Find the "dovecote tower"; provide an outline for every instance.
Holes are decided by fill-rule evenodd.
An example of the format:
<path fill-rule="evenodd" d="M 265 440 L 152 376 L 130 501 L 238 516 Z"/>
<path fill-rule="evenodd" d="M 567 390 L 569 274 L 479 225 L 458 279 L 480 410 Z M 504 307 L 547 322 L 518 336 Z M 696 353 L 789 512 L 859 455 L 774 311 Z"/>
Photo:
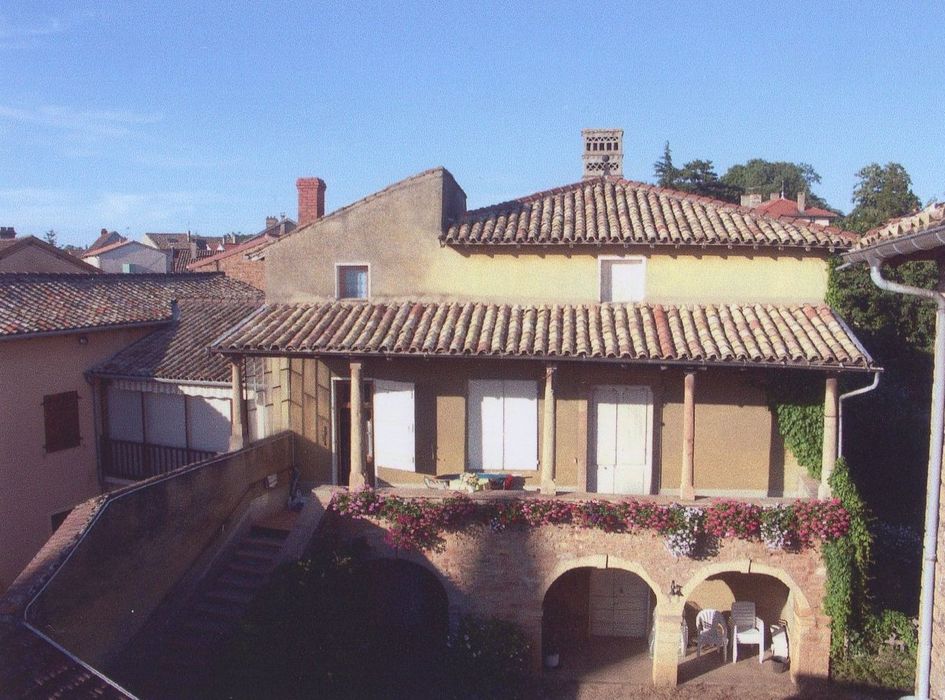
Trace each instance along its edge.
<path fill-rule="evenodd" d="M 608 175 L 622 177 L 623 147 L 622 149 L 623 129 L 582 129 L 583 151 L 583 178 L 588 179 Z"/>

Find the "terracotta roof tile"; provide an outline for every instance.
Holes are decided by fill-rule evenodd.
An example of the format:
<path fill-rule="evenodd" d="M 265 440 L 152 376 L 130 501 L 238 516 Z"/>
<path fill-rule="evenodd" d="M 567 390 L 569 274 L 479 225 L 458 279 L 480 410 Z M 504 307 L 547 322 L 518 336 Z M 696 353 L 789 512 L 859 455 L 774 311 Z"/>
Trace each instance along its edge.
<path fill-rule="evenodd" d="M 869 231 L 861 237 L 853 250 L 861 250 L 890 241 L 939 228 L 945 228 L 945 202 L 933 204 L 914 214 L 892 220 Z"/>
<path fill-rule="evenodd" d="M 844 251 L 856 241 L 854 234 L 796 219 L 768 215 L 763 212 L 681 192 L 615 178 L 601 178 L 581 182 L 479 210 L 470 211 L 451 224 L 441 238 L 443 244 L 459 246 L 490 245 L 553 245 L 604 244 L 670 246 L 727 246 L 813 248 Z"/>
<path fill-rule="evenodd" d="M 2 273 L 0 277 L 0 339 L 91 328 L 165 322 L 171 320 L 171 301 L 190 297 L 258 300 L 259 291 L 245 284 L 228 278 L 218 273 L 195 274 L 184 276 L 149 274 L 103 274 L 87 275 L 64 273 L 49 274 L 27 273 Z"/>
<path fill-rule="evenodd" d="M 720 304 L 681 306 L 654 304 L 613 304 L 514 306 L 471 302 L 390 301 L 373 303 L 341 302 L 265 305 L 214 344 L 213 349 L 225 352 L 329 354 L 431 355 L 634 360 L 648 362 L 729 364 L 733 363 L 833 368 L 874 368 L 873 361 L 830 308 L 822 305 Z"/>
<path fill-rule="evenodd" d="M 207 348 L 211 342 L 255 310 L 262 299 L 261 292 L 256 298 L 238 301 L 195 299 L 183 299 L 179 301 L 180 318 L 142 338 L 91 370 L 92 374 L 178 381 L 201 381 L 227 383 L 231 380 L 229 363 L 221 355 L 208 353 Z"/>

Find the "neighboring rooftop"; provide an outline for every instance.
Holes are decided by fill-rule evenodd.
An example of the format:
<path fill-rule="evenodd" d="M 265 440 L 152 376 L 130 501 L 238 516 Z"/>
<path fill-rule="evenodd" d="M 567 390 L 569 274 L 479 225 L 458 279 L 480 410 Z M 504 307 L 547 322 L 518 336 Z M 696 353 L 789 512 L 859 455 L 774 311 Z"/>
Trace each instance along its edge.
<path fill-rule="evenodd" d="M 515 306 L 467 302 L 432 303 L 402 301 L 386 303 L 335 302 L 293 305 L 265 305 L 218 340 L 212 349 L 235 353 L 364 354 L 383 355 L 550 358 L 632 362 L 771 366 L 814 368 L 873 368 L 875 364 L 844 324 L 826 305 L 719 304 L 676 306 L 656 304 L 610 304 Z"/>
<path fill-rule="evenodd" d="M 25 236 L 16 238 L 0 239 L 0 260 L 7 258 L 24 249 L 29 247 L 40 250 L 73 266 L 78 274 L 86 273 L 93 274 L 99 274 L 100 270 L 63 250 L 51 244 L 32 236 Z M 23 270 L 24 273 L 30 270 Z"/>
<path fill-rule="evenodd" d="M 183 299 L 179 300 L 179 318 L 145 336 L 91 370 L 92 374 L 125 378 L 212 382 L 228 384 L 231 380 L 229 363 L 223 355 L 209 353 L 207 349 L 211 342 L 255 310 L 263 296 L 260 291 L 255 298 L 236 301 L 227 300 Z"/>
<path fill-rule="evenodd" d="M 257 300 L 259 292 L 250 286 L 214 273 L 193 274 L 185 276 L 150 274 L 70 274 L 0 273 L 0 340 L 89 329 L 154 324 L 171 320 L 171 301 L 190 297 L 238 300 Z"/>
<path fill-rule="evenodd" d="M 830 220 L 838 218 L 839 214 L 835 212 L 817 207 L 809 207 L 805 205 L 803 195 L 799 195 L 798 200 L 782 197 L 771 199 L 751 208 L 756 212 L 777 218 L 784 217 L 807 219 L 826 219 Z"/>
<path fill-rule="evenodd" d="M 221 249 L 226 237 L 210 237 L 193 234 L 189 232 L 148 232 L 143 235 L 161 250 L 176 249 L 190 249 L 191 243 L 196 242 L 201 249 L 216 250 Z"/>
<path fill-rule="evenodd" d="M 849 262 L 856 262 L 892 258 L 909 255 L 922 255 L 933 249 L 939 248 L 945 245 L 945 202 L 932 204 L 913 214 L 894 219 L 869 231 L 861 237 L 852 250 L 844 254 L 844 259 Z"/>
<path fill-rule="evenodd" d="M 845 250 L 855 242 L 855 234 L 797 219 L 773 217 L 748 208 L 700 196 L 641 183 L 608 177 L 584 181 L 482 209 L 469 211 L 451 224 L 441 238 L 443 244 L 456 246 L 511 245 L 619 245 L 780 248 Z"/>
<path fill-rule="evenodd" d="M 116 243 L 126 241 L 127 239 L 114 231 L 110 232 L 106 229 L 102 228 L 99 237 L 90 245 L 86 252 L 97 250 Z"/>

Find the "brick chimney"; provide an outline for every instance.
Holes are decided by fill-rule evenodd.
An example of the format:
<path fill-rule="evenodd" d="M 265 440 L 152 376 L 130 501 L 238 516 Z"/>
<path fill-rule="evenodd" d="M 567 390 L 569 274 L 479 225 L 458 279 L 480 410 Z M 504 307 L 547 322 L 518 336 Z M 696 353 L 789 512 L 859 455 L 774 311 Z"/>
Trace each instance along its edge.
<path fill-rule="evenodd" d="M 279 219 L 274 216 L 266 216 L 265 229 L 269 229 L 275 226 L 279 223 Z"/>
<path fill-rule="evenodd" d="M 324 201 L 326 186 L 325 182 L 319 178 L 299 178 L 296 183 L 298 192 L 298 226 L 302 227 L 324 216 Z"/>
<path fill-rule="evenodd" d="M 797 193 L 797 210 L 802 213 L 805 211 L 806 203 L 806 193 L 802 191 Z"/>
<path fill-rule="evenodd" d="M 12 226 L 4 226 L 0 228 L 0 240 L 13 240 L 16 236 L 15 228 Z"/>
<path fill-rule="evenodd" d="M 740 199 L 741 206 L 745 207 L 754 208 L 760 206 L 762 202 L 762 195 L 759 193 L 750 193 L 741 195 L 741 201 Z"/>

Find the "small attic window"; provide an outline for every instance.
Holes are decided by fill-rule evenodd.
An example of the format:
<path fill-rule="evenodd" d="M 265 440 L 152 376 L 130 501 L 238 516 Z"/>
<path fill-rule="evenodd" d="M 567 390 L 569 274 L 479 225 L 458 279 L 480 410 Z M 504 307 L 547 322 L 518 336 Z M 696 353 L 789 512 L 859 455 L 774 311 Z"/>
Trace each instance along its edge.
<path fill-rule="evenodd" d="M 599 258 L 599 267 L 600 297 L 601 302 L 638 302 L 644 300 L 645 290 L 645 260 L 641 256 L 632 258 Z"/>
<path fill-rule="evenodd" d="M 368 299 L 370 292 L 369 265 L 365 264 L 337 264 L 336 297 L 340 299 Z"/>

